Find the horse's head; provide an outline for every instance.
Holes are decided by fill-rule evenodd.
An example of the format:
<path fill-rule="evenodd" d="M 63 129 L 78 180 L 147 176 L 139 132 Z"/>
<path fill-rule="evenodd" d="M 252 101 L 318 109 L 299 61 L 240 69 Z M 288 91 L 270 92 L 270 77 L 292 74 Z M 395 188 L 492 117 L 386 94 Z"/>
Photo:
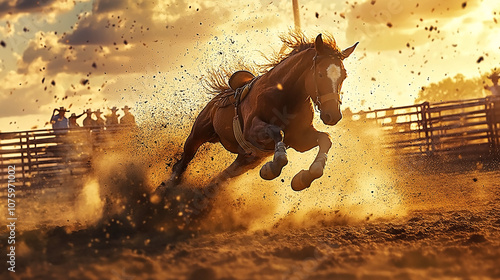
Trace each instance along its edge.
<path fill-rule="evenodd" d="M 316 37 L 315 44 L 316 53 L 313 59 L 313 65 L 312 70 L 308 78 L 309 90 L 314 92 L 311 97 L 318 107 L 321 113 L 320 117 L 323 122 L 328 125 L 334 125 L 340 121 L 342 117 L 340 106 L 342 102 L 340 93 L 343 82 L 347 76 L 342 60 L 348 57 L 354 50 L 358 43 L 342 51 L 332 49 L 331 47 L 324 45 L 321 34 Z"/>

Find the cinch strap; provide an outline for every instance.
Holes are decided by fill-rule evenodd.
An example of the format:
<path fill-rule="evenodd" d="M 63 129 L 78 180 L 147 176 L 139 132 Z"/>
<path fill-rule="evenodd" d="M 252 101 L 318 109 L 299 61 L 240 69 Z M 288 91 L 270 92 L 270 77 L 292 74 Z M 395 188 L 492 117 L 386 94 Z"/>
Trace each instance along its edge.
<path fill-rule="evenodd" d="M 244 138 L 237 110 L 237 107 L 235 107 L 235 116 L 233 119 L 233 129 L 235 137 L 239 145 L 242 147 L 246 154 L 251 154 L 257 149 L 254 145 L 249 142 Z"/>
<path fill-rule="evenodd" d="M 251 154 L 258 150 L 263 150 L 256 147 L 251 143 L 244 138 L 238 112 L 238 107 L 242 100 L 246 97 L 250 90 L 253 84 L 258 78 L 258 77 L 252 80 L 251 82 L 240 88 L 235 91 L 235 116 L 233 119 L 233 131 L 235 138 L 240 146 L 245 152 L 247 154 Z"/>

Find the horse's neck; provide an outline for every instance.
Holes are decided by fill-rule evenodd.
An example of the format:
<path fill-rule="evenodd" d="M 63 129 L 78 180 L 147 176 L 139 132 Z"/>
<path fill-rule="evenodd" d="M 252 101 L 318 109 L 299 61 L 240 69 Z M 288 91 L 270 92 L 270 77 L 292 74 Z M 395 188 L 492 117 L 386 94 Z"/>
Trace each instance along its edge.
<path fill-rule="evenodd" d="M 307 49 L 286 59 L 286 61 L 284 61 L 275 67 L 276 73 L 286 73 L 278 80 L 281 80 L 281 84 L 286 88 L 290 88 L 300 90 L 302 93 L 305 89 L 305 73 L 310 70 L 313 64 L 313 60 L 315 53 L 315 49 Z"/>

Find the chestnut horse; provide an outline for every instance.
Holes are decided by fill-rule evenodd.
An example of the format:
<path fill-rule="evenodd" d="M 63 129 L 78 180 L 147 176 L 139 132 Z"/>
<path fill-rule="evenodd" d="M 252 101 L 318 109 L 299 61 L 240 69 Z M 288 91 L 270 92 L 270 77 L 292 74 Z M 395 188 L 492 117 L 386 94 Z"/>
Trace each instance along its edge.
<path fill-rule="evenodd" d="M 343 51 L 338 48 L 333 38 L 323 39 L 320 33 L 312 42 L 302 35 L 292 34 L 281 39 L 292 50 L 278 58 L 269 71 L 253 80 L 245 98 L 233 106 L 221 106 L 221 100 L 228 97 L 233 98 L 234 90 L 221 86 L 218 95 L 209 102 L 196 119 L 185 144 L 181 159 L 174 165 L 171 177 L 157 188 L 156 194 L 163 195 L 168 188 L 176 185 L 180 182 L 181 176 L 199 148 L 205 142 L 220 143 L 229 151 L 237 154 L 235 161 L 213 180 L 212 184 L 218 184 L 223 181 L 241 174 L 257 166 L 265 159 L 272 155 L 273 159 L 261 167 L 260 175 L 263 179 L 271 180 L 279 176 L 283 167 L 288 163 L 286 149 L 290 147 L 300 152 L 305 152 L 319 145 L 319 152 L 308 170 L 301 170 L 291 181 L 292 190 L 299 191 L 309 187 L 314 180 L 322 176 L 329 150 L 332 144 L 328 133 L 318 131 L 313 127 L 314 105 L 319 109 L 321 119 L 325 124 L 333 126 L 341 120 L 341 86 L 347 75 L 342 61 L 354 51 L 357 43 Z M 233 128 L 233 119 L 236 113 L 241 124 L 240 140 L 238 141 Z"/>

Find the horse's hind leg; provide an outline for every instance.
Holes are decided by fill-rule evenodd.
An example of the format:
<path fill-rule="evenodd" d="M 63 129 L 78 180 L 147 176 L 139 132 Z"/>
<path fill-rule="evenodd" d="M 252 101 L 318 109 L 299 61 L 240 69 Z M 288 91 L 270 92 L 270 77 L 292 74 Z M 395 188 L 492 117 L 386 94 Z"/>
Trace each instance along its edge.
<path fill-rule="evenodd" d="M 179 183 L 181 175 L 183 174 L 186 169 L 188 164 L 194 157 L 197 151 L 202 144 L 206 142 L 204 139 L 197 139 L 192 133 L 187 139 L 184 145 L 184 149 L 182 154 L 180 160 L 175 163 L 173 167 L 171 176 L 169 180 L 170 181 L 175 184 Z"/>
<path fill-rule="evenodd" d="M 193 158 L 201 145 L 207 142 L 217 142 L 218 138 L 216 134 L 210 117 L 209 111 L 206 107 L 197 118 L 187 139 L 184 145 L 183 152 L 179 161 L 174 164 L 171 175 L 168 181 L 164 182 L 157 188 L 156 193 L 161 192 L 170 187 L 177 185 L 180 181 L 181 176 L 186 169 L 189 163 Z"/>
<path fill-rule="evenodd" d="M 204 212 L 208 209 L 211 209 L 211 203 L 213 203 L 213 198 L 217 195 L 222 184 L 224 182 L 231 178 L 238 176 L 255 167 L 262 162 L 262 158 L 258 157 L 239 154 L 233 163 L 212 180 L 207 187 L 195 191 L 192 201 L 193 210 L 192 208 L 190 212 L 196 215 Z"/>
<path fill-rule="evenodd" d="M 214 178 L 210 184 L 211 185 L 215 184 L 219 184 L 230 179 L 238 176 L 257 166 L 262 162 L 262 158 L 256 156 L 239 154 L 232 164 L 222 171 L 218 176 Z"/>
<path fill-rule="evenodd" d="M 211 181 L 207 187 L 199 191 L 195 196 L 193 200 L 193 205 L 200 211 L 204 210 L 209 204 L 211 199 L 215 197 L 219 190 L 219 188 L 223 182 L 240 175 L 257 166 L 262 162 L 262 158 L 257 156 L 239 154 L 232 164 L 229 166 Z"/>

